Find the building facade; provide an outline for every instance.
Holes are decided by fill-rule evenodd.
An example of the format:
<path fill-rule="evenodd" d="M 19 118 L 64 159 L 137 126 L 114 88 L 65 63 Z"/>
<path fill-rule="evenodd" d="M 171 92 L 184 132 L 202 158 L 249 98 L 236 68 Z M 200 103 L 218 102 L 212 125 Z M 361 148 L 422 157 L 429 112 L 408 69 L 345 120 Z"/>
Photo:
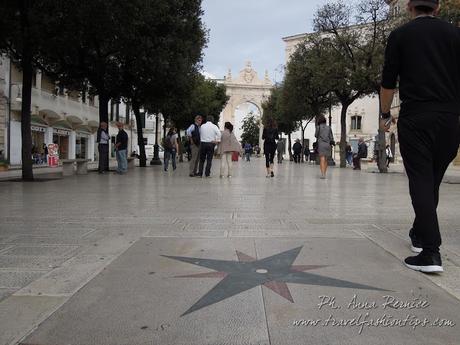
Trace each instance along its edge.
<path fill-rule="evenodd" d="M 352 147 L 353 151 L 357 152 L 358 140 L 363 137 L 369 147 L 369 158 L 371 158 L 375 147 L 379 123 L 379 99 L 377 95 L 372 96 L 367 96 L 357 100 L 349 106 L 347 113 L 347 127 L 346 140 Z M 282 38 L 285 44 L 286 65 L 299 44 L 304 44 L 308 34 L 305 33 Z M 341 106 L 336 106 L 331 109 L 331 125 L 336 142 L 340 142 L 341 132 Z M 396 128 L 394 125 L 387 137 L 387 143 L 390 144 L 396 160 L 400 159 Z M 313 120 L 307 127 L 305 133 L 305 139 L 311 148 L 316 139 L 314 136 L 315 132 L 315 125 Z M 293 139 L 301 139 L 301 132 L 293 133 Z M 339 158 L 339 148 L 337 144 L 335 148 L 335 158 Z M 399 105 L 397 96 L 394 104 L 396 110 Z M 327 119 L 330 114 L 325 114 Z"/>
<path fill-rule="evenodd" d="M 96 162 L 98 158 L 96 134 L 99 123 L 99 101 L 97 96 L 83 98 L 80 93 L 63 88 L 44 73 L 37 71 L 33 79 L 31 110 L 32 149 L 31 156 L 35 164 L 47 164 L 43 159 L 44 146 L 53 143 L 59 145 L 59 159 L 72 159 L 81 158 Z M 11 166 L 20 165 L 22 160 L 21 119 L 22 89 L 22 72 L 5 57 L 0 57 L 0 148 Z M 128 106 L 121 102 L 110 102 L 109 107 L 110 158 L 115 160 L 115 153 L 114 146 L 117 133 L 116 121 L 125 122 L 125 129 L 129 137 L 128 150 L 140 152 L 137 145 L 137 132 L 134 116 Z M 155 117 L 147 117 L 145 123 L 145 136 L 144 141 L 148 146 L 148 153 L 153 150 L 153 145 L 155 141 Z"/>

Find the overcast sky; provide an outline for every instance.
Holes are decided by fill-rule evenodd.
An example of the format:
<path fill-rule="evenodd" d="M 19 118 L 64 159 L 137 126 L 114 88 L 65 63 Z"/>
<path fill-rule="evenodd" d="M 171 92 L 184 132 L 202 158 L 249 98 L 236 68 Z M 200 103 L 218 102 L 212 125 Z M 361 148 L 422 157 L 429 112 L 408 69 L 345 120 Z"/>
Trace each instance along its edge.
<path fill-rule="evenodd" d="M 237 75 L 240 70 L 244 68 L 246 61 L 251 61 L 260 78 L 263 78 L 265 70 L 269 71 L 270 78 L 275 81 L 281 81 L 280 65 L 285 65 L 285 55 L 283 37 L 311 31 L 314 13 L 319 6 L 327 2 L 327 0 L 203 0 L 204 18 L 205 25 L 210 30 L 208 47 L 205 51 L 204 64 L 204 71 L 220 78 L 227 74 L 228 67 L 232 69 L 233 76 Z"/>

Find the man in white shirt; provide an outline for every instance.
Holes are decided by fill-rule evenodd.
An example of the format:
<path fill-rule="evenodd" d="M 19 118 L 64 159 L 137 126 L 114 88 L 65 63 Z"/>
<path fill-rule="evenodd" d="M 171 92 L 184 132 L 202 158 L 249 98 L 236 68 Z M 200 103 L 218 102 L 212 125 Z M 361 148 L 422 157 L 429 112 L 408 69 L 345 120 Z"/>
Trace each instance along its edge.
<path fill-rule="evenodd" d="M 204 162 L 206 161 L 206 165 L 205 176 L 210 177 L 212 162 L 214 151 L 216 144 L 220 142 L 221 138 L 221 132 L 218 127 L 214 123 L 214 116 L 207 116 L 207 122 L 200 127 L 200 138 L 201 142 L 200 151 L 200 161 L 199 168 L 198 177 L 202 177 L 203 175 Z"/>

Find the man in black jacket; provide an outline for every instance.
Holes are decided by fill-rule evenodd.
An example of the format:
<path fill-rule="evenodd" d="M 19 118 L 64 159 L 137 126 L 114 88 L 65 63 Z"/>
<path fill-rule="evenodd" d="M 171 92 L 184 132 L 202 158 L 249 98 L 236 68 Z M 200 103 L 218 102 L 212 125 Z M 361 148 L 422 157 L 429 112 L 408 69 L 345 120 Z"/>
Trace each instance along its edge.
<path fill-rule="evenodd" d="M 122 122 L 117 122 L 117 127 L 119 131 L 116 138 L 116 142 L 115 146 L 116 154 L 118 165 L 116 173 L 121 175 L 127 172 L 128 168 L 127 156 L 128 140 L 128 135 L 124 130 L 124 126 Z"/>
<path fill-rule="evenodd" d="M 441 242 L 437 213 L 439 197 L 439 188 L 446 170 L 458 151 L 460 130 L 459 126 L 460 104 L 460 37 L 456 27 L 434 17 L 439 8 L 439 0 L 409 0 L 408 8 L 413 20 L 392 32 L 389 37 L 385 55 L 385 62 L 383 71 L 381 95 L 381 128 L 388 130 L 392 120 L 390 110 L 395 88 L 399 79 L 400 98 L 402 102 L 398 123 L 398 129 L 400 148 L 409 182 L 410 193 L 416 217 L 410 232 L 412 244 L 411 249 L 420 255 L 406 258 L 405 263 L 409 268 L 427 273 L 443 271 L 439 249 Z"/>

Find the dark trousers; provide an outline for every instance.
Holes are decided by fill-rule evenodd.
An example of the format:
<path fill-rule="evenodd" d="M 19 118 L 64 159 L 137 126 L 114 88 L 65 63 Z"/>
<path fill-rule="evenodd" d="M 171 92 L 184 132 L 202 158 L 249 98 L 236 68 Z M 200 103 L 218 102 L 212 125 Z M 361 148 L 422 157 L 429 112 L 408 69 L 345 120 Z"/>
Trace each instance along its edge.
<path fill-rule="evenodd" d="M 355 154 L 353 157 L 353 161 L 354 169 L 361 170 L 361 159 L 358 154 Z"/>
<path fill-rule="evenodd" d="M 301 159 L 301 154 L 299 153 L 294 152 L 293 156 L 295 164 L 296 163 L 300 163 Z"/>
<path fill-rule="evenodd" d="M 460 131 L 459 116 L 447 113 L 435 113 L 431 112 L 407 116 L 401 116 L 398 122 L 398 130 L 400 149 L 407 175 L 409 179 L 409 188 L 415 215 L 415 219 L 411 233 L 422 245 L 424 252 L 438 252 L 441 240 L 437 215 L 437 208 L 439 200 L 439 188 L 446 170 L 458 153 Z"/>
<path fill-rule="evenodd" d="M 99 165 L 98 170 L 99 172 L 108 171 L 109 171 L 109 145 L 107 144 L 98 144 L 99 161 Z"/>
<path fill-rule="evenodd" d="M 198 173 L 201 177 L 203 174 L 203 170 L 205 161 L 206 161 L 206 165 L 205 176 L 210 176 L 212 164 L 212 161 L 214 153 L 215 144 L 212 143 L 202 142 L 200 148 L 200 158 L 199 171 Z"/>
<path fill-rule="evenodd" d="M 274 164 L 274 158 L 276 149 L 274 150 L 265 151 L 266 165 L 267 168 L 270 167 L 270 164 Z"/>

